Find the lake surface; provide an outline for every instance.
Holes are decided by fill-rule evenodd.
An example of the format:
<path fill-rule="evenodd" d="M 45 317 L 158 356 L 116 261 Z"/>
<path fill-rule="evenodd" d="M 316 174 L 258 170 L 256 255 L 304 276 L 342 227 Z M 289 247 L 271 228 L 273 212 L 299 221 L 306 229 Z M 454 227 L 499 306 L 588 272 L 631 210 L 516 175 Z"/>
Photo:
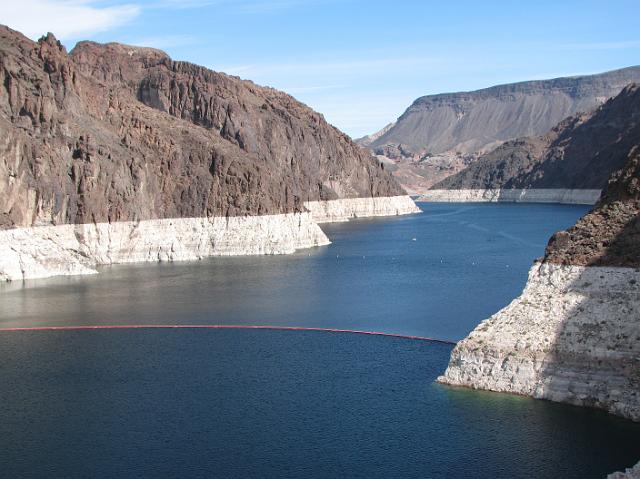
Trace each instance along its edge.
<path fill-rule="evenodd" d="M 583 206 L 502 204 L 455 205 L 422 203 L 425 214 L 384 219 L 364 220 L 322 226 L 334 244 L 284 256 L 267 256 L 212 258 L 203 261 L 167 264 L 121 265 L 101 268 L 99 275 L 55 278 L 0 286 L 0 327 L 129 324 L 258 324 L 372 330 L 455 340 L 461 339 L 481 321 L 506 305 L 522 291 L 533 259 L 542 255 L 550 234 L 570 225 L 589 209 Z"/>
<path fill-rule="evenodd" d="M 451 345 L 406 339 L 337 333 L 255 330 L 107 330 L 0 332 L 0 477 L 348 477 L 601 478 L 640 459 L 640 426 L 597 411 L 499 394 L 454 389 L 432 383 L 446 367 Z M 427 205 L 423 215 L 325 226 L 333 245 L 282 257 L 216 258 L 198 263 L 104 267 L 97 276 L 43 280 L 0 286 L 0 327 L 150 324 L 224 324 L 293 326 L 370 330 L 459 340 L 480 321 L 519 295 L 533 258 L 541 255 L 550 233 L 573 223 L 587 208 L 555 205 Z"/>

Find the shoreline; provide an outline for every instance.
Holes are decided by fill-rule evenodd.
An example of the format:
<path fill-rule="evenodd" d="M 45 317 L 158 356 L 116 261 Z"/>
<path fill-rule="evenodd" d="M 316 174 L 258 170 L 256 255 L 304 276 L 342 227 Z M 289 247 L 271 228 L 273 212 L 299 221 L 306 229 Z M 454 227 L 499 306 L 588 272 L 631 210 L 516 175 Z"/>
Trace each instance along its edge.
<path fill-rule="evenodd" d="M 354 218 L 417 213 L 421 211 L 408 196 L 342 199 L 323 202 L 310 202 L 306 204 L 311 211 L 271 215 L 199 218 L 175 218 L 107 223 L 73 224 L 22 227 L 0 230 L 0 282 L 74 275 L 97 274 L 96 266 L 117 264 L 199 260 L 207 257 L 224 256 L 291 254 L 298 250 L 327 245 L 331 242 L 317 223 L 348 220 Z"/>
<path fill-rule="evenodd" d="M 640 272 L 634 268 L 583 266 L 566 266 L 548 263 L 537 263 L 531 268 L 528 281 L 522 293 L 507 306 L 480 324 L 454 348 L 447 370 L 436 381 L 448 385 L 516 394 L 581 406 L 594 407 L 633 421 L 640 421 L 640 393 L 634 384 L 640 345 L 636 340 L 638 328 L 633 311 L 640 307 Z"/>
<path fill-rule="evenodd" d="M 422 212 L 409 195 L 401 196 L 366 198 L 351 198 L 323 201 L 313 201 L 305 202 L 304 205 L 311 213 L 314 220 L 318 223 L 346 222 L 353 219 L 362 218 L 393 216 L 397 216 L 420 213 Z"/>
<path fill-rule="evenodd" d="M 421 202 L 459 202 L 463 203 L 482 202 L 504 202 L 527 203 L 550 203 L 594 205 L 600 197 L 601 190 L 597 189 L 449 189 L 447 190 L 430 190 L 420 195 L 416 201 Z"/>

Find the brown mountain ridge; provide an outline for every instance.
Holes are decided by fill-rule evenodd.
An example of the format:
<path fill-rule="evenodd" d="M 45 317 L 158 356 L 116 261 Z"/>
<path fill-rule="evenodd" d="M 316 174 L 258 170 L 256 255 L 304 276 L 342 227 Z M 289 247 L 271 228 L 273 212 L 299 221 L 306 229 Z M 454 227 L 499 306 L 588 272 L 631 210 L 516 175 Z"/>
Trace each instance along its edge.
<path fill-rule="evenodd" d="M 255 215 L 301 211 L 305 201 L 342 198 L 403 195 L 402 189 L 380 163 L 316 113 L 287 94 L 185 62 L 175 61 L 159 50 L 115 44 L 79 43 L 69 54 L 51 33 L 35 42 L 6 27 L 0 25 L 0 70 L 3 80 L 0 95 L 0 227 L 187 217 Z"/>

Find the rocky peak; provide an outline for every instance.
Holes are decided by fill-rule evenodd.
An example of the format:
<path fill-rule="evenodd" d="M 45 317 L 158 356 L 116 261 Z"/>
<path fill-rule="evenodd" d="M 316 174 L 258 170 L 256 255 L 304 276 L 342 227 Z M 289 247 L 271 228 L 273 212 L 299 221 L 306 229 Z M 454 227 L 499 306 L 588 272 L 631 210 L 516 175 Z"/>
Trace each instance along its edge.
<path fill-rule="evenodd" d="M 38 44 L 41 46 L 41 50 L 44 47 L 49 47 L 55 49 L 64 53 L 67 53 L 65 48 L 60 41 L 56 38 L 54 34 L 49 32 L 38 40 Z"/>
<path fill-rule="evenodd" d="M 434 185 L 432 189 L 505 189 L 522 188 L 601 189 L 605 187 L 612 171 L 622 168 L 630 151 L 640 140 L 640 89 L 635 83 L 625 87 L 621 93 L 590 113 L 582 113 L 566 118 L 545 135 L 508 141 L 481 157 L 464 170 Z"/>

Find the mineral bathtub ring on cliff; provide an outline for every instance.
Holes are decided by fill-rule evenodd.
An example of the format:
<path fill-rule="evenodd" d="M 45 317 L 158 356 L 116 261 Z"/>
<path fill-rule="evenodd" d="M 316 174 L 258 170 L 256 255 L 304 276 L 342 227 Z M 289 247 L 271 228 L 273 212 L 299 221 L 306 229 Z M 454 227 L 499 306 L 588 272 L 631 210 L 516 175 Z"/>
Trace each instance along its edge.
<path fill-rule="evenodd" d="M 96 266 L 123 263 L 196 260 L 211 256 L 287 254 L 300 249 L 326 245 L 331 243 L 320 228 L 311 212 L 275 215 L 198 218 L 176 218 L 126 222 L 28 227 L 0 230 L 0 280 L 15 280 L 39 278 L 61 275 L 93 274 Z M 341 212 L 340 220 L 355 217 L 407 214 L 420 211 L 408 197 L 393 198 L 363 198 L 333 201 L 329 206 L 313 205 L 318 211 Z M 317 218 L 324 222 L 334 220 L 323 213 Z"/>

